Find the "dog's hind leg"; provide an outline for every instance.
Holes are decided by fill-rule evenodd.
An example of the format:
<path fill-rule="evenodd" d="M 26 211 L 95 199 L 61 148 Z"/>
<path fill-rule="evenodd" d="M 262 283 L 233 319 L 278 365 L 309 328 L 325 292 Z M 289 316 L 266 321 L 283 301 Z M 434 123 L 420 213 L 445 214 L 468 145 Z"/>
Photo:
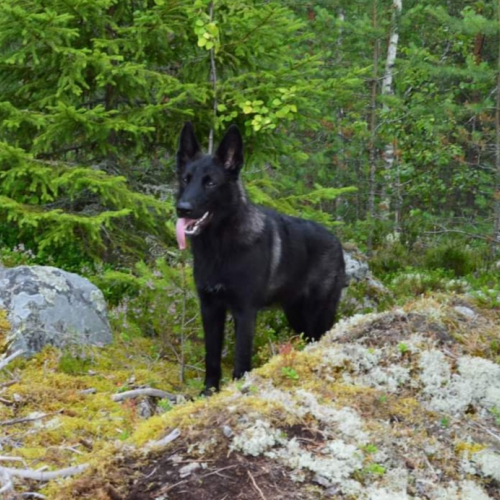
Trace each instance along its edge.
<path fill-rule="evenodd" d="M 305 319 L 307 323 L 305 333 L 306 337 L 312 340 L 319 340 L 323 334 L 332 328 L 336 318 L 337 309 L 340 298 L 341 288 L 335 284 L 327 294 L 318 296 L 313 296 L 307 300 L 305 311 Z"/>
<path fill-rule="evenodd" d="M 200 301 L 202 318 L 204 330 L 205 351 L 205 383 L 204 394 L 208 396 L 212 390 L 218 391 L 221 377 L 221 358 L 224 335 L 224 329 L 226 314 L 226 308 L 221 302 L 208 294 L 200 294 Z"/>
<path fill-rule="evenodd" d="M 288 322 L 291 328 L 298 334 L 305 333 L 307 326 L 305 306 L 304 307 L 305 300 L 296 300 L 295 302 L 288 304 L 284 307 L 284 312 Z"/>

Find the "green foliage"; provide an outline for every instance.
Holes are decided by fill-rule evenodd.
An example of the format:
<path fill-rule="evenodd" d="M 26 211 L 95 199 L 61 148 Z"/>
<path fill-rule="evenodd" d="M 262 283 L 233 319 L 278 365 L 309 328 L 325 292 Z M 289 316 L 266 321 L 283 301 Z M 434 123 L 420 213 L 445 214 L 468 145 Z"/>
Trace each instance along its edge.
<path fill-rule="evenodd" d="M 172 225 L 164 223 L 172 218 L 172 189 L 166 203 L 136 190 L 145 184 L 169 183 L 174 173 L 165 169 L 163 157 L 170 168 L 180 126 L 187 119 L 194 119 L 199 134 L 206 137 L 211 126 L 217 133 L 230 122 L 237 122 L 245 133 L 248 164 L 276 163 L 281 154 L 305 161 L 293 134 L 274 135 L 274 129 L 293 125 L 299 129 L 308 126 L 312 115 L 320 116 L 312 101 L 313 91 L 326 88 L 318 73 L 320 57 L 289 50 L 286 44 L 289 39 L 307 43 L 305 24 L 278 2 L 249 2 L 218 1 L 210 18 L 208 1 L 145 1 L 85 0 L 76 4 L 55 0 L 5 0 L 0 7 L 0 82 L 3 88 L 0 103 L 0 200 L 4 208 L 0 221 L 3 234 L 11 234 L 10 248 L 22 240 L 41 260 L 55 253 L 66 266 L 87 258 L 117 262 L 124 254 L 137 261 L 146 252 L 145 235 L 154 235 L 167 245 L 174 242 Z M 212 61 L 210 50 L 214 51 L 213 63 L 219 70 L 215 89 L 208 78 Z M 330 198 L 335 194 L 327 191 L 310 194 L 316 200 Z M 216 98 L 217 114 L 212 114 Z M 300 112 L 307 109 L 308 117 Z"/>
<path fill-rule="evenodd" d="M 375 463 L 371 463 L 364 467 L 363 471 L 368 474 L 378 475 L 382 475 L 386 473 L 386 468 L 383 466 L 379 464 Z"/>
<path fill-rule="evenodd" d="M 394 297 L 389 289 L 375 285 L 368 280 L 363 280 L 358 282 L 354 281 L 349 284 L 344 293 L 343 299 L 340 303 L 338 313 L 340 317 L 348 317 L 357 314 L 366 314 L 372 312 L 380 312 L 386 310 L 394 305 Z"/>
<path fill-rule="evenodd" d="M 8 267 L 13 267 L 23 265 L 30 265 L 36 263 L 35 256 L 31 250 L 25 248 L 24 244 L 21 244 L 11 249 L 7 247 L 0 247 L 0 261 L 3 266 Z"/>
<path fill-rule="evenodd" d="M 398 349 L 400 353 L 404 355 L 405 353 L 409 352 L 409 348 L 407 344 L 403 343 L 399 343 L 401 344 L 398 344 Z"/>
<path fill-rule="evenodd" d="M 388 241 L 383 245 L 378 247 L 370 261 L 370 267 L 375 275 L 382 277 L 388 273 L 395 273 L 402 270 L 410 264 L 411 260 L 410 252 L 404 244 L 399 241 L 389 242 Z"/>
<path fill-rule="evenodd" d="M 286 367 L 282 367 L 282 375 L 286 378 L 292 380 L 299 380 L 299 376 L 294 368 L 285 366 Z"/>
<path fill-rule="evenodd" d="M 496 425 L 500 427 L 500 409 L 499 409 L 495 407 L 490 410 L 490 411 L 492 414 L 494 416 Z"/>
<path fill-rule="evenodd" d="M 492 287 L 488 286 L 481 286 L 475 289 L 471 292 L 472 296 L 477 300 L 480 305 L 484 307 L 488 307 L 494 309 L 500 307 L 500 283 L 498 283 Z"/>
<path fill-rule="evenodd" d="M 449 292 L 464 293 L 468 288 L 468 284 L 465 280 L 453 279 L 451 275 L 442 270 L 421 270 L 408 268 L 405 273 L 401 273 L 392 278 L 388 285 L 398 299 L 403 300 L 413 297 L 417 297 L 423 294 L 433 292 Z"/>
<path fill-rule="evenodd" d="M 455 277 L 461 277 L 469 274 L 476 270 L 479 264 L 474 251 L 459 240 L 455 241 L 449 241 L 434 247 L 427 250 L 425 257 L 425 266 L 430 269 L 443 269 L 452 272 Z"/>
<path fill-rule="evenodd" d="M 134 269 L 134 274 L 110 270 L 93 279 L 110 298 L 114 302 L 118 304 L 113 311 L 112 320 L 118 331 L 122 330 L 140 332 L 144 334 L 163 338 L 174 346 L 179 346 L 181 331 L 189 321 L 189 333 L 191 334 L 200 328 L 199 318 L 197 318 L 198 304 L 194 288 L 191 268 L 182 263 L 169 263 L 164 260 L 158 260 L 153 268 L 143 263 L 137 263 Z"/>

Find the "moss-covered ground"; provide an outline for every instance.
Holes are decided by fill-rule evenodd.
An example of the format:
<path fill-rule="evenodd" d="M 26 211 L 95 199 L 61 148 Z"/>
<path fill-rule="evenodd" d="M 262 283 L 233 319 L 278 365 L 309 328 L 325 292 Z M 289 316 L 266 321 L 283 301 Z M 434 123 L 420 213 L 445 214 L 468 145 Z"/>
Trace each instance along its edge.
<path fill-rule="evenodd" d="M 31 361 L 16 360 L 0 382 L 16 379 L 16 383 L 2 388 L 1 420 L 45 413 L 50 415 L 37 421 L 2 427 L 2 454 L 22 458 L 28 468 L 50 467 L 54 469 L 87 462 L 91 467 L 77 477 L 42 484 L 16 482 L 17 491 L 37 491 L 52 500 L 84 499 L 105 500 L 185 499 L 189 500 L 276 499 L 400 500 L 411 499 L 452 500 L 500 500 L 500 309 L 483 309 L 470 299 L 450 294 L 419 298 L 387 312 L 356 316 L 341 322 L 319 342 L 299 351 L 291 344 L 282 348 L 281 353 L 241 381 L 228 384 L 217 396 L 178 404 L 171 408 L 152 405 L 154 410 L 169 410 L 146 419 L 141 416 L 141 401 L 114 403 L 110 396 L 121 389 L 145 385 L 154 386 L 176 393 L 185 391 L 179 384 L 178 367 L 158 359 L 153 341 L 141 339 L 118 343 L 103 350 L 72 356 L 48 349 Z M 148 445 L 176 430 L 181 434 L 165 447 L 152 448 Z"/>

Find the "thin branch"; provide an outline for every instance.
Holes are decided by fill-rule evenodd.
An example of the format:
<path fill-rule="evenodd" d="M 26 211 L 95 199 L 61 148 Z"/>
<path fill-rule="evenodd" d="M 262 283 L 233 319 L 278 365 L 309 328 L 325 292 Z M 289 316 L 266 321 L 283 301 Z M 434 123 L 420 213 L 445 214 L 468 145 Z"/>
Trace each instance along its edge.
<path fill-rule="evenodd" d="M 164 447 L 171 442 L 178 438 L 181 434 L 180 430 L 178 429 L 174 429 L 173 431 L 163 438 L 159 440 L 147 443 L 146 448 L 147 450 L 151 450 L 153 448 L 157 448 Z"/>
<path fill-rule="evenodd" d="M 262 499 L 263 500 L 267 500 L 265 496 L 260 488 L 257 484 L 254 477 L 253 476 L 249 470 L 247 472 L 253 484 L 253 485 L 258 492 Z"/>
<path fill-rule="evenodd" d="M 181 341 L 180 364 L 180 380 L 181 384 L 184 384 L 185 378 L 185 346 L 186 342 L 185 333 L 186 311 L 187 299 L 187 287 L 185 271 L 185 259 L 183 258 L 181 263 L 182 281 L 182 311 L 180 339 Z M 211 129 L 211 133 L 214 131 Z"/>
<path fill-rule="evenodd" d="M 24 459 L 20 457 L 1 456 L 0 457 L 0 461 L 15 461 L 24 463 L 26 466 L 26 463 Z"/>
<path fill-rule="evenodd" d="M 215 59 L 215 42 L 214 45 L 210 50 L 210 62 L 211 66 L 210 73 L 210 80 L 212 84 L 214 96 L 213 99 L 213 115 L 214 123 L 216 118 L 217 110 L 217 71 Z M 213 153 L 214 138 L 214 126 L 212 126 L 210 130 L 209 137 L 208 153 L 211 154 Z M 210 4 L 210 22 L 212 22 L 214 18 L 214 4 L 213 0 Z"/>
<path fill-rule="evenodd" d="M 0 384 L 0 388 L 5 388 L 15 384 L 19 382 L 19 380 L 12 380 Z"/>
<path fill-rule="evenodd" d="M 9 356 L 0 362 L 0 370 L 6 367 L 10 362 L 24 353 L 24 350 L 20 349 L 19 349 Z"/>
<path fill-rule="evenodd" d="M 486 427 L 476 422 L 474 423 L 470 423 L 468 426 L 482 431 L 485 432 L 495 439 L 500 442 L 500 435 L 496 434 L 492 431 Z"/>
<path fill-rule="evenodd" d="M 38 471 L 30 469 L 20 469 L 1 467 L 0 465 L 0 474 L 6 474 L 11 477 L 15 476 L 27 479 L 31 479 L 37 481 L 50 481 L 50 480 L 62 477 L 68 477 L 82 472 L 89 467 L 89 464 L 82 464 L 80 465 L 66 468 L 54 471 Z"/>
<path fill-rule="evenodd" d="M 13 483 L 11 477 L 7 472 L 0 470 L 0 483 L 4 485 L 0 488 L 0 494 L 9 492 L 13 494 L 14 490 Z"/>
<path fill-rule="evenodd" d="M 472 233 L 469 233 L 465 231 L 454 229 L 450 229 L 443 227 L 438 231 L 426 231 L 422 234 L 431 235 L 445 234 L 452 233 L 461 234 L 471 238 L 486 241 L 493 245 L 500 244 L 500 241 L 498 242 L 494 240 L 490 237 Z"/>
<path fill-rule="evenodd" d="M 43 419 L 63 412 L 63 410 L 60 410 L 55 412 L 44 414 L 39 415 L 34 417 L 26 417 L 8 420 L 2 421 L 0 422 L 0 426 L 9 426 L 18 424 L 23 423 L 31 422 Z"/>
<path fill-rule="evenodd" d="M 171 401 L 176 401 L 176 396 L 168 392 L 152 388 L 140 388 L 142 389 L 137 389 L 115 394 L 111 397 L 113 401 L 118 402 L 126 399 L 133 398 L 141 396 L 145 396 L 156 397 L 163 399 L 168 399 Z"/>

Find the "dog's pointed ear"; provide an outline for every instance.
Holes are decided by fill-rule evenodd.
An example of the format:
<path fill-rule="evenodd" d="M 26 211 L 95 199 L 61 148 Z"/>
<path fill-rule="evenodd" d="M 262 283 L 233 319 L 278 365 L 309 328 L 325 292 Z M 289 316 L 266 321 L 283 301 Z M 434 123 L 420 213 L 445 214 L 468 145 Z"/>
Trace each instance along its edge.
<path fill-rule="evenodd" d="M 177 152 L 177 168 L 180 170 L 185 166 L 187 162 L 192 161 L 196 156 L 200 154 L 201 149 L 195 134 L 193 125 L 187 121 L 184 125 L 180 135 L 179 144 L 179 148 Z"/>
<path fill-rule="evenodd" d="M 215 157 L 220 161 L 226 170 L 236 173 L 238 173 L 243 164 L 243 142 L 241 134 L 237 126 L 235 125 L 231 125 L 224 136 L 215 153 Z"/>

